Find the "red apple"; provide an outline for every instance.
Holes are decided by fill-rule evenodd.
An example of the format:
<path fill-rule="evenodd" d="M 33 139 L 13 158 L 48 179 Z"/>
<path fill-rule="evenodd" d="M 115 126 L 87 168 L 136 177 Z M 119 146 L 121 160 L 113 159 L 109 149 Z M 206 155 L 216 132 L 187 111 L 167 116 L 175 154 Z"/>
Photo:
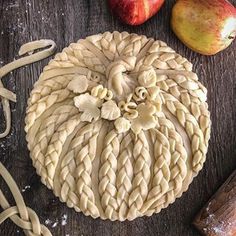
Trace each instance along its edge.
<path fill-rule="evenodd" d="M 156 14 L 163 4 L 165 0 L 108 0 L 108 2 L 112 12 L 116 15 L 124 22 L 127 24 L 132 25 L 139 25 L 143 23 Z"/>
<path fill-rule="evenodd" d="M 182 42 L 190 48 L 195 51 L 202 54 L 207 55 L 213 55 L 229 46 L 235 38 L 236 34 L 236 9 L 229 1 L 225 0 L 178 0 L 175 5 L 172 11 L 172 18 L 171 22 L 172 28 L 175 33 Z"/>

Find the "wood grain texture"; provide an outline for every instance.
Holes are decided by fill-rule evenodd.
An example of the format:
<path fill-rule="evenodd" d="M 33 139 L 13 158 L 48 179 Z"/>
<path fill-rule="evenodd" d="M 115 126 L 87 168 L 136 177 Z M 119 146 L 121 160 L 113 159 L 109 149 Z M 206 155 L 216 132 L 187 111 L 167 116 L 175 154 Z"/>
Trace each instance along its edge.
<path fill-rule="evenodd" d="M 232 236 L 236 235 L 236 169 L 226 181 L 218 190 L 204 207 L 199 213 L 196 217 L 193 223 L 200 231 L 204 235 L 213 236 L 222 235 Z"/>
<path fill-rule="evenodd" d="M 191 224 L 195 215 L 236 167 L 236 77 L 236 42 L 223 52 L 211 57 L 202 56 L 193 52 L 184 46 L 175 36 L 170 29 L 169 22 L 172 7 L 175 1 L 167 0 L 164 6 L 159 13 L 143 25 L 136 27 L 131 27 L 123 24 L 111 16 L 105 0 L 6 0 L 0 0 L 0 64 L 5 64 L 13 60 L 17 55 L 20 45 L 32 40 L 46 38 L 53 39 L 57 43 L 59 51 L 68 44 L 86 36 L 109 30 L 113 30 L 133 32 L 165 41 L 178 52 L 190 60 L 194 65 L 194 70 L 198 73 L 200 80 L 208 89 L 208 99 L 213 125 L 209 150 L 204 168 L 193 182 L 187 192 L 173 204 L 159 214 L 148 218 L 144 217 L 131 222 L 112 222 L 93 219 L 66 207 L 40 181 L 32 165 L 26 145 L 24 127 L 24 121 L 27 99 L 34 83 L 42 70 L 43 66 L 47 64 L 47 60 L 19 69 L 3 79 L 3 83 L 11 90 L 16 92 L 18 100 L 16 105 L 12 104 L 13 127 L 10 135 L 5 139 L 0 141 L 0 159 L 11 173 L 16 180 L 21 189 L 28 185 L 32 186 L 23 193 L 27 205 L 35 210 L 43 223 L 48 219 L 54 222 L 58 219 L 59 223 L 55 228 L 49 227 L 53 234 L 57 236 L 98 235 L 104 236 L 133 235 L 140 236 L 144 235 L 171 236 L 190 236 L 199 235 Z M 15 235 L 25 235 L 9 220 L 0 226 L 0 235 L 8 236 Z M 61 217 L 65 214 L 69 216 L 65 226 L 61 226 Z M 0 186 L 4 186 L 2 179 L 0 179 Z M 0 121 L 4 119 L 0 111 Z M 9 191 L 6 191 L 7 195 L 11 199 Z M 3 128 L 3 122 L 0 123 L 0 128 Z M 236 6 L 236 0 L 231 0 Z"/>

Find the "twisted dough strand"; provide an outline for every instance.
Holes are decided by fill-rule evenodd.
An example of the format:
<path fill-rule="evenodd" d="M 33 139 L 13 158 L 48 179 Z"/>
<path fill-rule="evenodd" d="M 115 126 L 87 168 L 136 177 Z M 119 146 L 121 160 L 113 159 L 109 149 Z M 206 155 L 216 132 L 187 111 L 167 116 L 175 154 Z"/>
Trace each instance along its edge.
<path fill-rule="evenodd" d="M 141 131 L 137 136 L 135 141 L 133 153 L 134 161 L 134 178 L 132 182 L 133 188 L 131 193 L 129 197 L 129 210 L 127 218 L 132 219 L 137 216 L 135 215 L 140 215 L 139 211 L 141 208 L 147 196 L 148 192 L 148 186 L 150 179 L 151 171 L 150 173 L 151 158 L 150 156 L 148 143 L 145 135 L 143 131 Z"/>
<path fill-rule="evenodd" d="M 55 173 L 55 168 L 57 165 L 59 158 L 60 155 L 62 151 L 63 146 L 65 143 L 69 135 L 76 129 L 78 129 L 79 125 L 81 121 L 80 119 L 80 115 L 75 115 L 73 118 L 62 124 L 62 125 L 53 135 L 49 145 L 48 146 L 47 152 L 45 156 L 45 165 L 47 172 L 44 177 L 44 173 L 41 173 L 41 177 L 45 179 L 47 184 L 49 188 L 53 188 L 53 180 Z"/>
<path fill-rule="evenodd" d="M 170 152 L 172 158 L 169 167 L 170 174 L 169 178 L 167 191 L 163 191 L 163 194 L 159 195 L 156 192 L 152 197 L 150 194 L 150 201 L 142 210 L 146 210 L 146 214 L 149 215 L 153 214 L 153 212 L 158 212 L 161 208 L 166 207 L 165 203 L 169 203 L 174 201 L 176 197 L 181 190 L 183 183 L 184 178 L 186 177 L 187 171 L 187 166 L 186 162 L 187 158 L 187 154 L 185 149 L 183 146 L 182 138 L 175 130 L 172 123 L 165 119 L 160 119 L 160 132 L 166 136 L 170 146 L 169 148 Z M 150 202 L 152 204 L 150 207 Z"/>
<path fill-rule="evenodd" d="M 205 163 L 205 158 L 207 150 L 207 146 L 205 145 L 204 136 L 196 120 L 182 104 L 178 101 L 171 97 L 167 94 L 163 94 L 167 108 L 172 114 L 176 116 L 181 125 L 186 128 L 186 131 L 190 139 L 191 140 L 192 140 L 191 144 L 193 159 L 192 163 L 193 169 L 196 173 L 197 172 L 202 168 L 204 161 Z"/>
<path fill-rule="evenodd" d="M 104 142 L 104 148 L 101 155 L 101 166 L 99 172 L 99 191 L 101 198 L 101 203 L 105 213 L 106 217 L 107 217 L 112 220 L 116 220 L 118 217 L 117 213 L 118 207 L 117 201 L 115 197 L 116 197 L 117 191 L 115 182 L 116 182 L 117 159 L 119 152 L 120 147 L 120 143 L 118 137 L 118 135 L 115 130 L 111 130 L 106 136 Z"/>
<path fill-rule="evenodd" d="M 60 176 L 61 183 L 61 187 L 60 198 L 67 203 L 68 207 L 74 207 L 78 211 L 82 211 L 86 214 L 90 214 L 94 217 L 97 217 L 99 213 L 97 208 L 94 202 L 95 198 L 91 189 L 91 176 L 92 162 L 95 156 L 95 154 L 91 148 L 92 146 L 96 145 L 96 139 L 99 131 L 101 127 L 101 120 L 94 124 L 90 124 L 86 125 L 79 130 L 76 135 L 71 142 L 69 149 L 70 150 L 65 156 L 62 161 L 60 169 L 61 169 Z"/>
<path fill-rule="evenodd" d="M 108 88 L 105 88 L 101 85 L 99 85 L 95 87 L 91 90 L 91 95 L 95 97 L 98 97 L 100 99 L 111 100 L 113 96 L 113 95 L 112 91 L 107 89 Z"/>
<path fill-rule="evenodd" d="M 31 151 L 31 157 L 33 161 L 33 164 L 36 169 L 36 170 L 39 175 L 43 172 L 47 173 L 44 164 L 44 158 L 47 151 L 47 148 L 50 140 L 53 135 L 59 126 L 69 118 L 77 113 L 77 109 L 75 107 L 71 106 L 66 106 L 66 105 L 57 109 L 51 116 L 46 119 L 40 130 L 35 138 L 37 141 L 36 145 L 31 149 L 31 142 L 34 140 L 29 140 L 28 142 L 28 146 Z M 43 178 L 42 181 L 44 181 Z"/>
<path fill-rule="evenodd" d="M 38 84 L 35 88 L 31 93 L 31 99 L 27 102 L 29 102 L 28 105 L 30 105 L 30 106 L 36 103 L 41 99 L 49 95 L 53 92 L 58 90 L 62 90 L 66 88 L 69 83 L 73 78 L 73 76 L 68 75 L 66 76 L 60 76 L 54 77 L 48 80 L 47 80 L 42 84 Z"/>
<path fill-rule="evenodd" d="M 128 203 L 129 195 L 132 189 L 133 167 L 133 159 L 132 155 L 133 147 L 133 140 L 132 136 L 129 132 L 123 139 L 121 143 L 120 152 L 119 156 L 118 157 L 118 163 L 117 178 L 116 182 L 117 188 L 117 201 L 119 208 L 119 219 L 125 221 L 129 206 Z"/>
<path fill-rule="evenodd" d="M 36 213 L 31 209 L 27 207 L 26 206 L 23 198 L 16 183 L 10 174 L 0 161 L 0 174 L 7 184 L 13 196 L 16 203 L 16 207 L 10 207 L 10 205 L 7 200 L 2 191 L 0 189 L 0 204 L 4 211 L 0 213 L 0 224 L 9 218 L 17 225 L 24 230 L 25 235 L 34 235 L 49 236 L 53 236 L 50 232 L 45 226 L 40 224 L 39 219 Z"/>
<path fill-rule="evenodd" d="M 76 171 L 78 173 L 76 187 L 77 185 L 77 190 L 78 194 L 80 197 L 79 205 L 81 210 L 86 215 L 90 215 L 96 218 L 99 216 L 99 211 L 95 204 L 95 198 L 92 189 L 92 182 L 91 178 L 92 168 L 92 163 L 95 157 L 96 152 L 97 138 L 102 125 L 102 121 L 100 120 L 93 125 L 92 124 L 88 126 L 88 131 L 87 129 L 88 134 L 86 134 L 88 140 L 86 145 L 82 147 L 82 148 L 76 157 L 76 162 L 77 166 Z"/>
<path fill-rule="evenodd" d="M 70 97 L 70 93 L 71 94 L 69 90 L 63 89 L 64 90 L 60 90 L 56 91 L 45 97 L 44 97 L 38 101 L 39 102 L 31 106 L 30 107 L 26 112 L 27 114 L 25 122 L 26 122 L 26 126 L 25 129 L 27 133 L 37 118 L 41 117 L 40 116 L 45 110 L 50 108 L 53 104 L 58 103 Z"/>
<path fill-rule="evenodd" d="M 61 200 L 66 202 L 69 207 L 74 207 L 76 211 L 80 212 L 81 210 L 79 207 L 79 201 L 80 196 L 77 195 L 76 190 L 76 183 L 78 172 L 75 172 L 77 168 L 78 164 L 77 158 L 76 158 L 82 147 L 82 146 L 87 144 L 89 140 L 93 133 L 91 131 L 91 124 L 87 124 L 82 127 L 73 138 L 68 149 L 69 150 L 63 158 L 60 168 L 61 171 L 59 175 L 60 177 L 61 188 L 59 197 L 60 195 Z"/>
<path fill-rule="evenodd" d="M 155 141 L 154 144 L 154 153 L 155 161 L 153 169 L 152 187 L 149 192 L 147 198 L 147 200 L 142 207 L 141 213 L 145 213 L 150 206 L 164 194 L 168 191 L 169 187 L 170 176 L 170 172 L 169 167 L 171 160 L 170 146 L 168 138 L 158 130 L 152 130 L 151 133 Z"/>
<path fill-rule="evenodd" d="M 208 143 L 210 134 L 209 125 L 210 127 L 210 114 L 207 109 L 208 107 L 206 103 L 206 88 L 201 85 L 196 79 L 196 74 L 192 73 L 187 74 L 189 75 L 184 75 L 172 76 L 171 75 L 169 79 L 166 75 L 159 77 L 157 84 L 162 90 L 173 95 L 177 99 L 185 106 L 198 121 L 205 137 L 205 143 Z"/>

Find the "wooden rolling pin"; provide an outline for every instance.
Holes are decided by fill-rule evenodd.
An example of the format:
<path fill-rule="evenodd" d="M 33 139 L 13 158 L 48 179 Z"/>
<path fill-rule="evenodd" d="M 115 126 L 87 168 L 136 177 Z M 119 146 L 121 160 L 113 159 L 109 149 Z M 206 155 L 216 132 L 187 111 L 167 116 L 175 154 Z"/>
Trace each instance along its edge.
<path fill-rule="evenodd" d="M 215 194 L 209 201 L 206 205 L 199 213 L 195 219 L 193 223 L 197 228 L 203 235 L 212 236 L 236 236 L 236 169 L 231 175 Z"/>

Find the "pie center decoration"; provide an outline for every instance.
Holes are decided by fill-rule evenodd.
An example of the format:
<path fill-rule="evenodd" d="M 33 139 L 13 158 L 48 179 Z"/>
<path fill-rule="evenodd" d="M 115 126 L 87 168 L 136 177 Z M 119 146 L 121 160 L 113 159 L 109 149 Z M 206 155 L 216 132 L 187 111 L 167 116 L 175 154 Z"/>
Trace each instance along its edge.
<path fill-rule="evenodd" d="M 26 119 L 26 127 L 28 146 L 33 163 L 44 184 L 53 191 L 60 200 L 77 211 L 96 218 L 115 220 L 132 220 L 138 217 L 151 215 L 158 212 L 180 197 L 201 169 L 206 158 L 211 124 L 206 98 L 206 89 L 198 80 L 197 75 L 192 72 L 192 64 L 161 41 L 155 41 L 144 36 L 122 32 L 105 33 L 91 36 L 70 45 L 55 56 L 44 69 L 34 87 L 29 98 Z"/>

